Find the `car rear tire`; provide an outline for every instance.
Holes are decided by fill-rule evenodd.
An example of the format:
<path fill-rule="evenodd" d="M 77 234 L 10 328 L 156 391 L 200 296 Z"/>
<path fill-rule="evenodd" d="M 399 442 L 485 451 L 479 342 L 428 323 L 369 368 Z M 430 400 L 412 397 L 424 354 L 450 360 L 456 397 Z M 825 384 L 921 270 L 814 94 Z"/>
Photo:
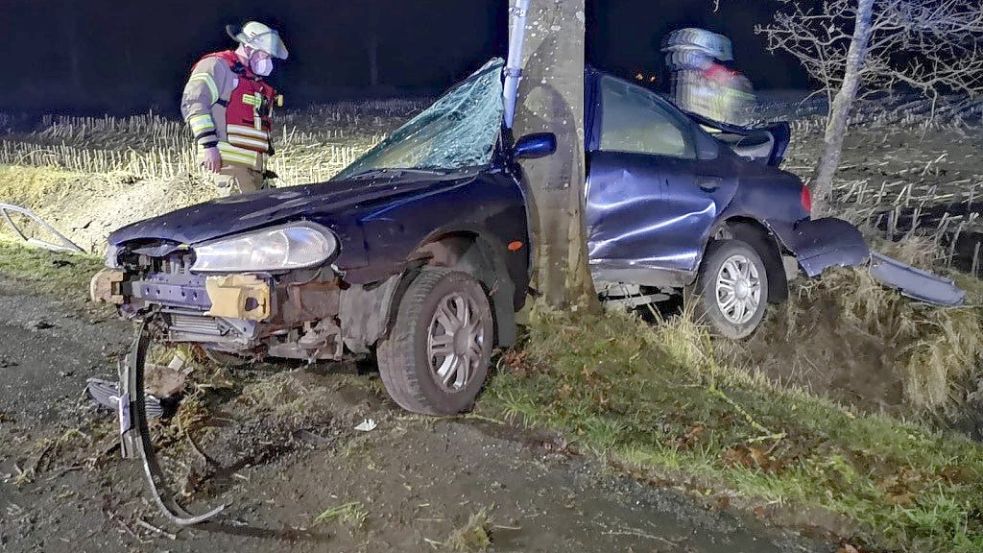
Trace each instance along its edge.
<path fill-rule="evenodd" d="M 739 240 L 728 239 L 711 242 L 708 246 L 701 265 L 696 284 L 690 295 L 694 303 L 694 312 L 698 320 L 708 325 L 712 333 L 733 340 L 745 339 L 753 334 L 763 319 L 768 303 L 768 281 L 766 268 L 759 254 L 748 244 Z"/>
<path fill-rule="evenodd" d="M 457 414 L 471 408 L 486 379 L 494 340 L 494 325 L 490 302 L 482 286 L 467 273 L 450 269 L 426 267 L 411 283 L 400 301 L 393 326 L 388 336 L 379 343 L 377 353 L 380 375 L 390 397 L 403 408 L 414 413 L 437 415 Z"/>

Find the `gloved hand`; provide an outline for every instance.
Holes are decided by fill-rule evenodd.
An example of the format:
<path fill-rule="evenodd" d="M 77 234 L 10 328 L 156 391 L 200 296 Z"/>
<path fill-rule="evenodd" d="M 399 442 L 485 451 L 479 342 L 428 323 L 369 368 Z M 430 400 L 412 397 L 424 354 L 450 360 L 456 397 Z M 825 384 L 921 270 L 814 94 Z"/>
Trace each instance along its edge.
<path fill-rule="evenodd" d="M 218 148 L 212 148 L 205 148 L 204 151 L 202 165 L 208 170 L 214 173 L 219 173 L 222 167 L 222 159 Z"/>

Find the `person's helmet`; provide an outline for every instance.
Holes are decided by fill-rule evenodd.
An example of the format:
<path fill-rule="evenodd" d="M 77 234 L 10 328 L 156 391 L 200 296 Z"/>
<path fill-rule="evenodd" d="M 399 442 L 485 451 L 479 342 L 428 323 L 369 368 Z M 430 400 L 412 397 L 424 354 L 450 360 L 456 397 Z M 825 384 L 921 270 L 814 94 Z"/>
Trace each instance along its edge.
<path fill-rule="evenodd" d="M 669 36 L 665 46 L 662 51 L 669 53 L 681 53 L 703 55 L 722 61 L 733 61 L 733 54 L 731 41 L 725 36 L 702 29 L 694 28 L 684 28 L 673 32 Z"/>
<path fill-rule="evenodd" d="M 226 28 L 228 34 L 236 41 L 257 50 L 265 52 L 271 56 L 282 60 L 286 60 L 288 56 L 287 48 L 277 32 L 266 25 L 255 21 L 250 21 L 243 26 L 237 31 L 235 26 L 229 24 Z"/>

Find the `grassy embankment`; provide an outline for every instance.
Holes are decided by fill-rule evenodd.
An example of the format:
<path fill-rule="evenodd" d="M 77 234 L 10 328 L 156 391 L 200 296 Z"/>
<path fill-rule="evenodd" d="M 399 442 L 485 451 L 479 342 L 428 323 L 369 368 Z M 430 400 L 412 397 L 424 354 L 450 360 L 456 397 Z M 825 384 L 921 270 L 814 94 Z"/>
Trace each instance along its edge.
<path fill-rule="evenodd" d="M 961 435 L 934 430 L 921 416 L 906 420 L 852 409 L 796 388 L 778 385 L 751 367 L 733 367 L 721 361 L 709 336 L 686 315 L 652 328 L 631 316 L 557 312 L 535 307 L 523 345 L 505 356 L 505 368 L 493 379 L 480 406 L 483 413 L 561 432 L 577 449 L 601 456 L 614 468 L 651 481 L 676 484 L 718 503 L 735 504 L 783 524 L 819 527 L 875 550 L 983 552 L 983 447 Z M 912 413 L 933 413 L 954 403 L 980 362 L 983 288 L 977 280 L 960 282 L 971 289 L 971 308 L 944 310 L 920 306 L 875 286 L 863 271 L 841 270 L 819 283 L 801 285 L 789 310 L 808 310 L 823 296 L 832 298 L 858 332 L 875 333 L 905 349 L 900 362 Z"/>

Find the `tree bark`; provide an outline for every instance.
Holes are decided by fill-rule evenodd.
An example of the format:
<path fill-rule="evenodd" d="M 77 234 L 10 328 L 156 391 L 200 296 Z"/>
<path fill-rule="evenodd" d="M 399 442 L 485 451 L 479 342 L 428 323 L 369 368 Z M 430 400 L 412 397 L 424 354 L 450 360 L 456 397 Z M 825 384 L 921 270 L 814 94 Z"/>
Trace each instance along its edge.
<path fill-rule="evenodd" d="M 863 67 L 872 29 L 872 16 L 874 0 L 858 0 L 855 25 L 847 58 L 844 77 L 842 85 L 835 95 L 831 108 L 824 139 L 824 148 L 814 175 L 812 190 L 814 198 L 813 210 L 817 215 L 828 212 L 832 195 L 832 184 L 842 156 L 842 151 L 850 114 L 860 83 L 860 73 Z"/>
<path fill-rule="evenodd" d="M 585 178 L 584 145 L 584 87 L 585 21 L 584 0 L 532 0 L 528 14 L 523 62 L 523 77 L 519 87 L 513 132 L 516 139 L 533 132 L 553 132 L 557 138 L 557 152 L 549 157 L 522 162 L 531 190 L 529 201 L 535 257 L 532 287 L 541 294 L 549 305 L 559 308 L 577 307 L 594 309 L 599 305 L 588 265 L 584 220 Z"/>

